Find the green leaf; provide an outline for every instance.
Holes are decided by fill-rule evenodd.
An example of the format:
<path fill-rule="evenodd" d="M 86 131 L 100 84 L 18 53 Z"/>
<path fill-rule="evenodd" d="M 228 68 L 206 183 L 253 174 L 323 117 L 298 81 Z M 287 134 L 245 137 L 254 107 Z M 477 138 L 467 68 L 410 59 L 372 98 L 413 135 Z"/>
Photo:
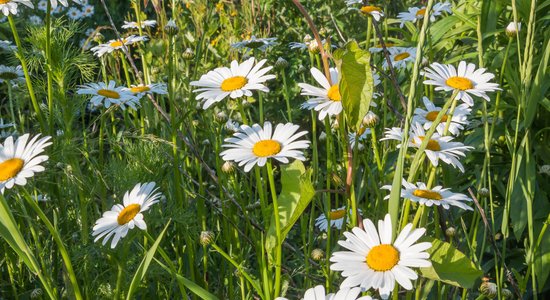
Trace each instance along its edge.
<path fill-rule="evenodd" d="M 436 239 L 427 237 L 422 239 L 422 241 L 432 242 L 432 247 L 426 251 L 430 253 L 430 259 L 432 263 L 432 267 L 419 269 L 421 276 L 429 279 L 438 281 L 464 288 L 473 288 L 475 281 L 483 275 L 483 272 L 477 268 L 473 262 L 464 254 L 449 243 Z"/>
<path fill-rule="evenodd" d="M 171 221 L 169 221 L 161 233 L 147 252 L 139 266 L 134 275 L 128 291 L 126 299 L 132 299 L 132 296 L 138 286 L 145 276 L 152 260 L 163 237 Z"/>
<path fill-rule="evenodd" d="M 282 232 L 281 235 L 283 241 L 293 226 L 310 203 L 315 193 L 313 185 L 311 182 L 311 170 L 306 171 L 305 167 L 301 161 L 297 160 L 290 164 L 281 166 L 281 174 L 282 190 L 278 198 L 280 223 Z M 269 254 L 276 245 L 276 233 L 274 215 L 271 219 L 270 226 L 267 232 L 266 243 L 266 248 Z"/>
<path fill-rule="evenodd" d="M 339 86 L 344 113 L 351 127 L 356 131 L 359 129 L 363 118 L 369 110 L 371 101 L 373 97 L 373 91 L 374 85 L 372 73 L 370 66 L 370 52 L 360 49 L 356 41 L 352 41 L 346 44 L 345 48 L 338 51 L 334 55 L 340 76 Z"/>

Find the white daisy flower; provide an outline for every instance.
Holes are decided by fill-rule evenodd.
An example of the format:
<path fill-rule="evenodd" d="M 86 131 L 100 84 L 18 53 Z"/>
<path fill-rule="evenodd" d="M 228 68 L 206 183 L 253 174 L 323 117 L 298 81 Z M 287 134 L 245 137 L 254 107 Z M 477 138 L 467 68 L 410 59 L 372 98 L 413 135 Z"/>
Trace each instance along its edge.
<path fill-rule="evenodd" d="M 490 99 L 486 93 L 500 90 L 497 83 L 488 82 L 495 77 L 492 73 L 487 73 L 485 68 L 476 69 L 476 65 L 471 63 L 467 64 L 465 61 L 461 61 L 457 69 L 452 65 L 445 65 L 437 63 L 432 63 L 426 71 L 420 73 L 429 79 L 422 83 L 429 85 L 436 85 L 435 90 L 451 91 L 458 90 L 457 99 L 461 100 L 470 106 L 474 104 L 471 94 L 489 101 Z"/>
<path fill-rule="evenodd" d="M 450 189 L 437 186 L 431 189 L 428 189 L 425 183 L 417 182 L 417 185 L 410 183 L 403 179 L 402 182 L 403 187 L 401 190 L 401 197 L 431 207 L 432 205 L 441 206 L 445 209 L 449 209 L 451 205 L 467 210 L 474 210 L 463 201 L 470 202 L 473 200 L 464 194 L 450 192 Z M 382 189 L 392 190 L 390 185 L 382 186 Z M 385 199 L 389 199 L 389 195 L 384 198 Z"/>
<path fill-rule="evenodd" d="M 70 7 L 66 13 L 69 19 L 74 20 L 79 20 L 83 18 L 83 14 L 82 13 L 78 8 L 74 7 Z"/>
<path fill-rule="evenodd" d="M 343 226 L 344 218 L 346 218 L 348 225 L 350 219 L 353 212 L 350 208 L 348 211 L 348 215 L 346 217 L 346 208 L 344 205 L 343 207 L 332 209 L 327 218 L 327 217 L 323 212 L 315 221 L 315 226 L 321 231 L 327 232 L 329 225 L 330 220 L 330 226 L 340 230 Z M 361 213 L 361 210 L 358 211 Z"/>
<path fill-rule="evenodd" d="M 21 66 L 14 67 L 10 66 L 0 65 L 0 83 L 9 82 L 15 83 L 20 82 L 24 82 L 25 80 L 24 74 L 23 70 Z"/>
<path fill-rule="evenodd" d="M 120 40 L 111 40 L 104 44 L 101 44 L 90 49 L 96 56 L 100 57 L 107 53 L 110 53 L 116 50 L 123 48 L 123 44 L 127 46 L 131 45 L 135 43 L 148 40 L 148 36 L 140 36 L 132 35 Z"/>
<path fill-rule="evenodd" d="M 11 15 L 17 15 L 18 11 L 18 4 L 22 4 L 30 8 L 34 8 L 34 7 L 30 0 L 3 0 L 1 1 L 0 2 L 0 11 L 6 16 Z"/>
<path fill-rule="evenodd" d="M 441 108 L 434 105 L 428 98 L 424 96 L 423 100 L 426 110 L 419 108 L 415 108 L 413 119 L 412 118 L 413 123 L 418 123 L 422 125 L 426 131 L 431 127 L 441 109 Z M 464 130 L 464 126 L 469 124 L 467 118 L 470 114 L 471 110 L 467 104 L 462 104 L 455 107 L 448 130 L 451 134 L 455 136 L 459 135 L 460 131 Z M 437 132 L 441 135 L 443 135 L 448 117 L 449 116 L 445 114 L 436 128 Z"/>
<path fill-rule="evenodd" d="M 42 11 L 45 12 L 47 11 L 47 4 L 48 0 L 40 0 L 37 5 L 37 8 Z"/>
<path fill-rule="evenodd" d="M 196 98 L 198 100 L 204 99 L 203 109 L 206 109 L 215 103 L 219 102 L 228 96 L 234 99 L 246 96 L 252 96 L 252 90 L 259 90 L 267 93 L 269 90 L 263 83 L 271 79 L 275 78 L 275 75 L 264 75 L 274 67 L 271 66 L 262 68 L 267 60 L 261 60 L 254 67 L 255 58 L 252 57 L 240 64 L 235 60 L 231 62 L 230 68 L 226 67 L 217 68 L 201 76 L 200 80 L 191 82 L 190 85 L 201 87 L 193 91 L 199 93 Z"/>
<path fill-rule="evenodd" d="M 53 9 L 57 8 L 58 2 L 59 1 L 60 4 L 66 7 L 68 7 L 68 2 L 67 0 L 50 0 L 51 4 L 51 6 Z M 79 1 L 75 0 L 73 0 L 73 2 L 77 3 L 81 3 Z"/>
<path fill-rule="evenodd" d="M 318 120 L 324 120 L 326 116 L 334 116 L 339 114 L 342 110 L 341 95 L 339 89 L 339 76 L 337 68 L 330 68 L 331 84 L 322 72 L 313 66 L 310 71 L 315 80 L 321 85 L 321 88 L 305 83 L 300 83 L 298 84 L 302 89 L 301 95 L 312 97 L 308 101 L 302 104 L 301 107 L 309 110 L 313 109 L 319 112 Z"/>
<path fill-rule="evenodd" d="M 363 6 L 359 9 L 361 13 L 372 16 L 376 21 L 380 21 L 381 18 L 384 17 L 384 14 L 381 8 L 376 6 L 366 5 L 364 6 Z"/>
<path fill-rule="evenodd" d="M 316 39 L 312 38 L 309 34 L 306 34 L 303 39 L 303 42 L 290 42 L 288 45 L 291 49 L 308 50 L 313 53 L 319 53 L 320 49 L 319 50 L 319 45 Z M 324 38 L 321 42 L 324 48 L 326 45 L 326 41 Z M 337 46 L 335 45 L 331 45 L 331 48 L 337 48 Z"/>
<path fill-rule="evenodd" d="M 84 18 L 93 16 L 95 11 L 95 7 L 92 5 L 85 5 L 82 9 L 82 14 Z"/>
<path fill-rule="evenodd" d="M 431 162 L 433 166 L 438 166 L 439 159 L 448 164 L 458 169 L 462 172 L 464 172 L 464 168 L 458 159 L 465 156 L 465 151 L 470 151 L 473 147 L 464 145 L 463 143 L 457 142 L 451 142 L 454 138 L 450 136 L 441 136 L 437 133 L 434 133 L 430 139 L 424 151 L 426 155 Z M 421 124 L 415 123 L 412 127 L 411 134 L 410 132 L 409 146 L 419 148 L 425 136 L 425 131 Z M 385 137 L 379 140 L 395 140 L 402 141 L 403 137 L 402 129 L 394 127 L 390 129 L 386 129 Z M 398 149 L 401 145 L 397 145 Z"/>
<path fill-rule="evenodd" d="M 17 46 L 13 45 L 11 41 L 3 40 L 5 41 L 0 40 L 0 49 L 4 50 L 8 52 L 13 52 L 17 50 Z"/>
<path fill-rule="evenodd" d="M 115 81 L 111 80 L 107 85 L 103 82 L 93 83 L 89 83 L 82 86 L 77 90 L 77 94 L 84 95 L 93 95 L 90 101 L 93 107 L 98 107 L 103 106 L 108 109 L 112 105 L 119 105 L 124 111 L 127 105 L 135 110 L 139 105 L 139 99 L 133 95 L 133 93 L 122 86 L 117 87 Z"/>
<path fill-rule="evenodd" d="M 231 44 L 231 47 L 238 49 L 246 48 L 249 49 L 256 49 L 261 51 L 265 51 L 268 48 L 277 44 L 276 42 L 277 38 L 257 38 L 253 36 L 249 39 L 238 42 Z"/>
<path fill-rule="evenodd" d="M 415 243 L 425 232 L 425 228 L 412 229 L 413 225 L 408 223 L 392 243 L 392 227 L 390 215 L 388 213 L 383 220 L 378 220 L 378 231 L 371 220 L 363 219 L 364 230 L 357 227 L 353 228 L 351 232 L 343 232 L 347 239 L 338 243 L 343 247 L 352 251 L 335 251 L 329 260 L 334 263 L 329 268 L 334 271 L 342 271 L 342 276 L 347 278 L 341 283 L 340 288 L 359 286 L 363 289 L 373 288 L 378 290 L 382 299 L 387 299 L 394 288 L 396 282 L 408 291 L 414 288 L 411 280 L 415 280 L 419 277 L 410 267 L 427 267 L 431 266 L 428 252 L 423 252 L 432 246 L 429 242 Z"/>
<path fill-rule="evenodd" d="M 29 17 L 28 16 L 29 23 L 33 25 L 40 25 L 44 22 L 42 20 L 39 16 L 33 15 Z"/>
<path fill-rule="evenodd" d="M 358 297 L 361 292 L 361 288 L 348 288 L 340 289 L 336 294 L 332 293 L 330 294 L 326 294 L 324 286 L 318 285 L 313 288 L 307 289 L 304 295 L 303 300 L 372 300 L 372 297 L 368 296 Z M 274 300 L 289 300 L 283 297 L 279 297 Z"/>
<path fill-rule="evenodd" d="M 157 25 L 157 21 L 153 20 L 144 20 L 146 21 L 136 22 L 132 22 L 124 21 L 124 25 L 120 26 L 124 29 L 138 29 L 138 27 L 141 27 L 143 29 L 147 27 L 154 27 Z"/>
<path fill-rule="evenodd" d="M 148 94 L 159 94 L 163 95 L 168 94 L 167 87 L 168 86 L 164 83 L 151 83 L 153 84 L 141 85 L 134 85 L 130 88 L 123 89 L 129 91 L 138 98 L 142 98 L 144 96 Z"/>
<path fill-rule="evenodd" d="M 426 7 L 420 7 L 422 8 L 414 7 L 410 7 L 407 12 L 403 12 L 399 13 L 397 17 L 401 22 L 400 27 L 403 28 L 405 22 L 415 22 L 418 20 L 422 20 L 426 11 Z M 428 15 L 430 15 L 430 22 L 434 22 L 437 16 L 439 16 L 444 12 L 451 13 L 451 4 L 448 2 L 438 2 L 432 8 L 432 12 Z"/>
<path fill-rule="evenodd" d="M 224 126 L 226 130 L 233 132 L 238 132 L 240 129 L 240 125 L 238 122 L 231 119 L 228 119 Z"/>
<path fill-rule="evenodd" d="M 519 22 L 515 22 L 511 21 L 507 26 L 505 30 L 507 35 L 510 36 L 515 36 L 521 29 L 521 23 Z"/>
<path fill-rule="evenodd" d="M 416 58 L 416 48 L 412 47 L 392 47 L 388 49 L 392 65 L 395 69 L 402 69 L 407 67 L 407 62 L 414 62 Z M 383 65 L 384 68 L 388 68 L 387 60 L 384 60 Z"/>
<path fill-rule="evenodd" d="M 230 148 L 220 153 L 223 160 L 237 162 L 239 166 L 244 166 L 244 171 L 248 172 L 256 165 L 263 167 L 269 158 L 275 159 L 281 163 L 286 164 L 290 162 L 288 158 L 292 158 L 304 161 L 305 158 L 301 150 L 309 147 L 310 141 L 304 140 L 295 141 L 299 138 L 307 134 L 307 131 L 296 132 L 300 127 L 291 123 L 282 124 L 278 124 L 273 133 L 271 122 L 265 122 L 263 129 L 259 124 L 255 124 L 251 127 L 246 125 L 242 125 L 239 132 L 235 133 L 232 138 L 226 138 L 222 147 Z"/>
<path fill-rule="evenodd" d="M 352 132 L 348 133 L 348 140 L 350 145 L 353 150 L 355 147 L 356 142 L 358 142 L 357 146 L 358 150 L 363 150 L 364 146 L 363 142 L 367 139 L 367 136 L 371 133 L 371 129 L 366 127 L 367 126 L 361 126 L 360 130 L 357 132 Z"/>
<path fill-rule="evenodd" d="M 355 4 L 362 3 L 363 3 L 363 0 L 345 0 L 347 6 L 351 6 Z"/>
<path fill-rule="evenodd" d="M 162 194 L 157 192 L 158 188 L 155 188 L 155 182 L 143 183 L 145 184 L 138 183 L 132 190 L 125 193 L 123 200 L 123 204 L 117 204 L 112 207 L 110 211 L 104 212 L 102 217 L 96 221 L 92 234 L 95 238 L 94 243 L 103 238 L 102 244 L 105 245 L 112 236 L 111 248 L 115 248 L 120 239 L 125 237 L 130 229 L 137 227 L 142 230 L 146 230 L 147 226 L 143 218 L 143 212 L 147 211 L 152 205 L 158 202 Z"/>
<path fill-rule="evenodd" d="M 48 160 L 48 155 L 42 155 L 44 148 L 52 144 L 50 141 L 50 136 L 43 137 L 39 139 L 40 135 L 35 136 L 29 140 L 30 134 L 24 134 L 14 142 L 14 138 L 10 135 L 0 146 L 0 193 L 4 194 L 4 189 L 12 189 L 16 184 L 22 186 L 26 185 L 28 178 L 32 177 L 36 173 L 46 170 L 40 164 Z"/>

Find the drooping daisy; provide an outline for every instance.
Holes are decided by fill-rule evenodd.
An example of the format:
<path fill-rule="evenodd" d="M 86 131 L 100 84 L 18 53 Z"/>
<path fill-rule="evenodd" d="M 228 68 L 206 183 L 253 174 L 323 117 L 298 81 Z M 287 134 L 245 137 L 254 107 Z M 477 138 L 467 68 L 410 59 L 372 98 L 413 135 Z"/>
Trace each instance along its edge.
<path fill-rule="evenodd" d="M 450 209 L 450 206 L 455 206 L 467 210 L 474 210 L 469 206 L 464 202 L 470 202 L 473 200 L 464 194 L 450 192 L 450 189 L 439 186 L 429 189 L 427 187 L 425 183 L 417 182 L 417 185 L 410 183 L 403 179 L 402 182 L 401 197 L 430 207 L 433 205 L 441 206 L 446 209 Z M 392 190 L 390 185 L 381 187 L 384 189 Z M 389 200 L 389 195 L 384 198 Z"/>
<path fill-rule="evenodd" d="M 434 105 L 428 98 L 424 96 L 423 100 L 426 110 L 419 108 L 415 108 L 413 119 L 413 123 L 418 123 L 423 125 L 424 129 L 428 130 L 431 126 L 435 120 L 438 114 L 441 110 L 441 108 Z M 452 135 L 456 136 L 464 129 L 464 125 L 468 125 L 468 121 L 467 118 L 471 111 L 471 110 L 467 104 L 461 104 L 455 108 L 448 130 Z M 440 123 L 436 128 L 438 133 L 443 136 L 447 120 L 448 120 L 448 115 L 444 115 Z"/>
<path fill-rule="evenodd" d="M 0 193 L 3 193 L 5 188 L 10 189 L 16 184 L 22 186 L 26 185 L 28 178 L 32 177 L 36 173 L 46 170 L 40 164 L 48 160 L 48 155 L 42 155 L 44 148 L 52 144 L 49 136 L 43 137 L 39 139 L 40 135 L 35 136 L 29 140 L 30 134 L 24 134 L 14 142 L 14 138 L 10 135 L 0 146 Z"/>
<path fill-rule="evenodd" d="M 471 94 L 489 101 L 490 99 L 486 93 L 495 91 L 500 89 L 498 84 L 488 82 L 495 77 L 492 73 L 487 73 L 485 68 L 476 69 L 476 65 L 471 63 L 467 64 L 465 61 L 461 61 L 456 69 L 452 64 L 445 65 L 437 63 L 432 63 L 428 69 L 420 74 L 429 78 L 422 83 L 429 85 L 436 85 L 435 90 L 451 91 L 458 90 L 457 99 L 461 100 L 470 106 L 474 104 Z"/>
<path fill-rule="evenodd" d="M 426 11 L 426 7 L 420 7 L 422 8 L 414 7 L 410 7 L 407 12 L 403 12 L 399 13 L 397 17 L 401 22 L 400 26 L 402 29 L 406 22 L 415 22 L 418 20 L 422 20 Z M 431 14 L 429 13 L 431 22 L 434 22 L 436 17 L 441 15 L 444 12 L 451 13 L 451 4 L 448 2 L 440 2 L 433 5 Z"/>
<path fill-rule="evenodd" d="M 343 226 L 344 218 L 346 218 L 348 224 L 353 212 L 350 208 L 346 217 L 346 207 L 344 206 L 339 208 L 333 209 L 331 211 L 328 215 L 328 218 L 323 212 L 315 221 L 315 226 L 321 231 L 327 232 L 329 225 L 330 221 L 330 226 L 340 230 Z M 358 212 L 361 213 L 361 210 Z"/>
<path fill-rule="evenodd" d="M 102 244 L 105 245 L 112 236 L 111 248 L 115 248 L 120 239 L 125 237 L 130 229 L 137 227 L 144 231 L 147 227 L 142 213 L 148 210 L 153 204 L 157 203 L 162 195 L 155 186 L 155 182 L 143 183 L 145 184 L 138 183 L 132 190 L 125 193 L 123 200 L 123 204 L 117 204 L 112 207 L 110 211 L 104 212 L 102 217 L 96 221 L 92 234 L 95 238 L 94 243 L 103 238 Z"/>
<path fill-rule="evenodd" d="M 0 2 L 0 10 L 5 16 L 12 15 L 17 15 L 18 11 L 18 4 L 22 4 L 30 8 L 34 8 L 34 7 L 30 0 L 3 0 L 1 1 Z"/>
<path fill-rule="evenodd" d="M 397 69 L 402 69 L 407 67 L 407 62 L 414 62 L 416 58 L 416 48 L 412 47 L 392 47 L 387 49 L 389 50 L 391 62 L 393 67 Z M 382 67 L 387 68 L 388 66 L 387 61 L 385 59 Z"/>
<path fill-rule="evenodd" d="M 465 156 L 465 151 L 470 151 L 473 147 L 464 145 L 463 143 L 457 142 L 451 142 L 454 138 L 450 136 L 441 136 L 437 133 L 434 133 L 430 139 L 424 151 L 426 155 L 434 166 L 438 166 L 439 159 L 448 164 L 458 169 L 462 172 L 464 172 L 464 168 L 458 159 Z M 426 133 L 422 125 L 415 123 L 412 127 L 410 134 L 409 146 L 419 148 L 423 141 Z M 402 141 L 403 137 L 402 129 L 394 127 L 390 129 L 386 129 L 385 137 L 380 140 L 395 140 Z"/>
<path fill-rule="evenodd" d="M 307 289 L 304 295 L 303 300 L 372 300 L 372 297 L 368 296 L 365 296 L 357 298 L 361 292 L 361 288 L 346 288 L 340 289 L 335 295 L 334 293 L 326 294 L 324 286 L 318 285 L 313 288 Z M 283 297 L 279 297 L 274 300 L 289 300 Z"/>
<path fill-rule="evenodd" d="M 251 49 L 258 49 L 256 50 L 264 51 L 268 48 L 277 44 L 276 42 L 277 38 L 257 38 L 253 36 L 249 39 L 238 42 L 231 44 L 232 49 L 233 48 L 240 49 L 244 48 Z"/>
<path fill-rule="evenodd" d="M 240 64 L 235 60 L 231 62 L 230 68 L 226 67 L 217 68 L 201 76 L 200 80 L 191 82 L 190 85 L 201 87 L 193 91 L 199 93 L 196 98 L 198 100 L 204 99 L 203 109 L 206 109 L 215 103 L 219 102 L 228 96 L 234 99 L 244 96 L 252 96 L 252 90 L 259 90 L 267 93 L 269 90 L 263 83 L 271 79 L 275 78 L 275 75 L 266 75 L 273 67 L 271 66 L 262 68 L 267 60 L 261 60 L 254 67 L 255 58 L 252 57 Z"/>
<path fill-rule="evenodd" d="M 318 120 L 324 120 L 326 116 L 334 116 L 339 114 L 342 110 L 341 95 L 339 89 L 339 76 L 337 68 L 330 68 L 331 84 L 322 72 L 313 66 L 310 71 L 315 80 L 321 85 L 321 88 L 305 83 L 300 83 L 298 84 L 302 89 L 301 95 L 312 97 L 308 101 L 302 104 L 301 107 L 309 110 L 313 109 L 319 112 Z"/>
<path fill-rule="evenodd" d="M 242 125 L 239 132 L 235 133 L 233 137 L 224 139 L 226 143 L 221 146 L 228 149 L 220 153 L 223 160 L 237 162 L 239 166 L 244 166 L 244 171 L 249 172 L 255 165 L 264 166 L 269 158 L 275 159 L 281 163 L 289 163 L 289 158 L 301 160 L 306 160 L 301 150 L 309 147 L 310 141 L 304 140 L 295 141 L 299 138 L 307 134 L 307 131 L 296 132 L 300 127 L 291 123 L 282 124 L 278 124 L 273 132 L 271 122 L 265 122 L 263 128 L 258 124 L 255 124 L 251 127 L 246 125 Z"/>
<path fill-rule="evenodd" d="M 342 276 L 347 278 L 341 283 L 340 288 L 359 286 L 363 289 L 375 288 L 379 291 L 381 298 L 387 299 L 394 288 L 396 282 L 407 290 L 411 290 L 413 286 L 411 280 L 415 280 L 419 277 L 410 267 L 427 267 L 431 266 L 428 252 L 423 252 L 432 246 L 429 242 L 415 243 L 425 232 L 425 228 L 412 229 L 412 224 L 407 224 L 392 243 L 392 227 L 390 215 L 386 214 L 384 220 L 378 220 L 378 231 L 371 220 L 363 219 L 364 230 L 357 227 L 353 228 L 351 232 L 343 232 L 347 239 L 338 243 L 343 247 L 351 251 L 335 251 L 330 259 L 332 263 L 330 269 L 336 271 L 342 271 Z"/>
<path fill-rule="evenodd" d="M 128 106 L 135 109 L 139 106 L 139 99 L 133 95 L 131 91 L 122 86 L 117 87 L 115 81 L 111 80 L 107 85 L 103 82 L 93 83 L 89 83 L 82 86 L 77 90 L 77 94 L 86 95 L 93 95 L 90 101 L 93 107 L 98 107 L 103 106 L 108 109 L 112 105 L 119 105 L 124 110 Z"/>
<path fill-rule="evenodd" d="M 159 94 L 163 95 L 168 94 L 167 87 L 168 86 L 164 83 L 151 83 L 153 84 L 143 85 L 134 85 L 133 84 L 131 88 L 125 88 L 125 90 L 129 91 L 138 98 L 142 98 L 144 96 L 148 94 Z"/>
<path fill-rule="evenodd" d="M 143 20 L 145 21 L 137 22 L 132 22 L 124 21 L 124 25 L 120 26 L 124 29 L 138 29 L 138 27 L 141 27 L 143 29 L 147 27 L 155 27 L 157 23 L 157 21 L 153 20 Z"/>
<path fill-rule="evenodd" d="M 148 36 L 139 36 L 131 35 L 131 36 L 124 38 L 121 40 L 111 40 L 104 44 L 101 44 L 90 49 L 96 56 L 100 57 L 107 53 L 110 53 L 116 50 L 121 49 L 125 46 L 131 45 L 135 43 L 148 40 Z"/>
<path fill-rule="evenodd" d="M 376 6 L 366 5 L 360 8 L 361 13 L 372 16 L 376 21 L 380 21 L 381 18 L 384 17 L 384 14 L 381 8 Z"/>
<path fill-rule="evenodd" d="M 24 82 L 25 80 L 24 73 L 21 66 L 14 67 L 10 66 L 0 65 L 0 83 L 9 82 L 15 83 L 20 82 Z"/>
<path fill-rule="evenodd" d="M 359 150 L 363 150 L 364 146 L 363 142 L 367 139 L 367 136 L 371 133 L 371 129 L 366 127 L 367 126 L 361 126 L 361 127 L 358 132 L 352 132 L 348 133 L 348 140 L 351 147 L 353 149 L 355 148 L 355 144 L 358 143 L 357 145 L 357 149 Z"/>

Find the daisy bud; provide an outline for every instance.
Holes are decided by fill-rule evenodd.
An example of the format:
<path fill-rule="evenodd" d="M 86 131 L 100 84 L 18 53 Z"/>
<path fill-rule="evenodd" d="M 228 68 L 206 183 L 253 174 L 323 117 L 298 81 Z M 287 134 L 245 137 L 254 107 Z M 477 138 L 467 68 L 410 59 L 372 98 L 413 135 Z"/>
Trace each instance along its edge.
<path fill-rule="evenodd" d="M 169 20 L 164 29 L 165 29 L 166 33 L 170 36 L 172 36 L 176 35 L 179 31 L 179 29 L 174 20 L 170 19 L 172 20 Z"/>
<path fill-rule="evenodd" d="M 306 44 L 310 43 L 313 39 L 311 36 L 312 35 L 306 34 L 303 39 L 303 42 Z"/>
<path fill-rule="evenodd" d="M 297 71 L 299 72 L 297 73 L 304 73 L 308 70 L 307 69 L 305 66 L 301 65 L 300 65 Z"/>
<path fill-rule="evenodd" d="M 279 57 L 275 63 L 274 66 L 275 68 L 280 70 L 285 69 L 289 66 L 289 65 L 288 61 L 283 58 L 284 57 Z"/>
<path fill-rule="evenodd" d="M 201 245 L 206 246 L 207 246 L 212 243 L 215 237 L 214 233 L 211 231 L 202 231 L 200 235 L 200 241 Z"/>
<path fill-rule="evenodd" d="M 481 188 L 478 192 L 481 197 L 488 197 L 490 194 L 489 190 L 486 188 Z"/>
<path fill-rule="evenodd" d="M 334 128 L 335 130 L 339 128 L 339 121 L 336 119 L 335 119 L 332 124 L 331 126 L 333 130 Z"/>
<path fill-rule="evenodd" d="M 308 48 L 309 50 L 312 54 L 316 54 L 320 52 L 319 45 L 317 42 L 317 40 L 313 39 L 311 42 L 307 43 Z"/>
<path fill-rule="evenodd" d="M 235 168 L 234 163 L 230 161 L 226 161 L 222 166 L 221 169 L 224 173 L 228 174 L 233 173 L 233 172 Z"/>
<path fill-rule="evenodd" d="M 497 290 L 498 286 L 494 283 L 488 282 L 490 281 L 486 281 L 482 283 L 479 289 L 480 293 L 484 295 L 486 297 L 490 299 L 494 299 L 497 295 L 498 294 Z"/>
<path fill-rule="evenodd" d="M 323 130 L 319 136 L 319 141 L 324 141 L 326 140 L 326 136 L 327 136 L 325 132 Z"/>
<path fill-rule="evenodd" d="M 376 114 L 371 111 L 369 111 L 365 116 L 362 121 L 362 124 L 366 127 L 372 128 L 373 127 L 379 122 L 379 118 Z"/>
<path fill-rule="evenodd" d="M 539 173 L 542 174 L 550 175 L 550 165 L 542 165 L 540 168 Z"/>
<path fill-rule="evenodd" d="M 93 40 L 98 43 L 101 44 L 102 44 L 104 40 L 104 36 L 99 32 L 96 32 L 93 37 Z"/>
<path fill-rule="evenodd" d="M 193 120 L 192 123 L 193 126 L 196 127 L 201 123 L 197 120 Z"/>
<path fill-rule="evenodd" d="M 221 111 L 222 112 L 218 112 L 215 116 L 216 121 L 221 122 L 219 123 L 223 123 L 227 121 L 227 114 L 225 112 Z"/>
<path fill-rule="evenodd" d="M 513 293 L 508 289 L 502 289 L 501 292 L 502 297 L 505 299 L 513 299 L 514 297 Z"/>
<path fill-rule="evenodd" d="M 447 237 L 452 238 L 454 237 L 456 233 L 456 229 L 454 227 L 450 227 L 446 229 L 445 233 Z"/>
<path fill-rule="evenodd" d="M 195 57 L 195 53 L 194 52 L 191 48 L 187 48 L 184 52 L 183 54 L 183 58 L 187 60 L 191 60 Z"/>
<path fill-rule="evenodd" d="M 207 139 L 206 139 L 202 141 L 202 145 L 210 145 L 210 141 Z"/>
<path fill-rule="evenodd" d="M 311 253 L 311 258 L 316 261 L 319 261 L 323 259 L 325 255 L 324 251 L 320 249 L 314 249 Z"/>
<path fill-rule="evenodd" d="M 511 21 L 506 28 L 506 34 L 510 37 L 514 37 L 521 29 L 521 23 L 518 22 L 518 23 Z"/>

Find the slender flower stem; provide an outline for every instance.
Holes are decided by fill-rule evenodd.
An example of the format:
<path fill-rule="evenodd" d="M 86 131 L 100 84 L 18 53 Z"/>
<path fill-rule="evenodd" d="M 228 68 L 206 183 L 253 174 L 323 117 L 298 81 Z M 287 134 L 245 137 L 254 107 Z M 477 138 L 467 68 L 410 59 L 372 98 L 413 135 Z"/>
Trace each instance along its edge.
<path fill-rule="evenodd" d="M 280 293 L 281 287 L 281 278 L 282 256 L 282 236 L 279 211 L 279 207 L 278 202 L 273 173 L 272 163 L 269 159 L 266 164 L 269 182 L 270 189 L 272 198 L 274 215 L 276 234 L 276 238 L 277 242 L 275 250 L 275 277 L 274 298 L 278 297 Z"/>
<path fill-rule="evenodd" d="M 45 18 L 46 26 L 46 43 L 45 47 L 46 59 L 47 86 L 48 104 L 49 120 L 49 124 L 50 134 L 53 134 L 54 130 L 53 117 L 53 89 L 52 85 L 53 85 L 52 71 L 51 48 L 51 1 L 47 1 L 46 20 Z"/>

